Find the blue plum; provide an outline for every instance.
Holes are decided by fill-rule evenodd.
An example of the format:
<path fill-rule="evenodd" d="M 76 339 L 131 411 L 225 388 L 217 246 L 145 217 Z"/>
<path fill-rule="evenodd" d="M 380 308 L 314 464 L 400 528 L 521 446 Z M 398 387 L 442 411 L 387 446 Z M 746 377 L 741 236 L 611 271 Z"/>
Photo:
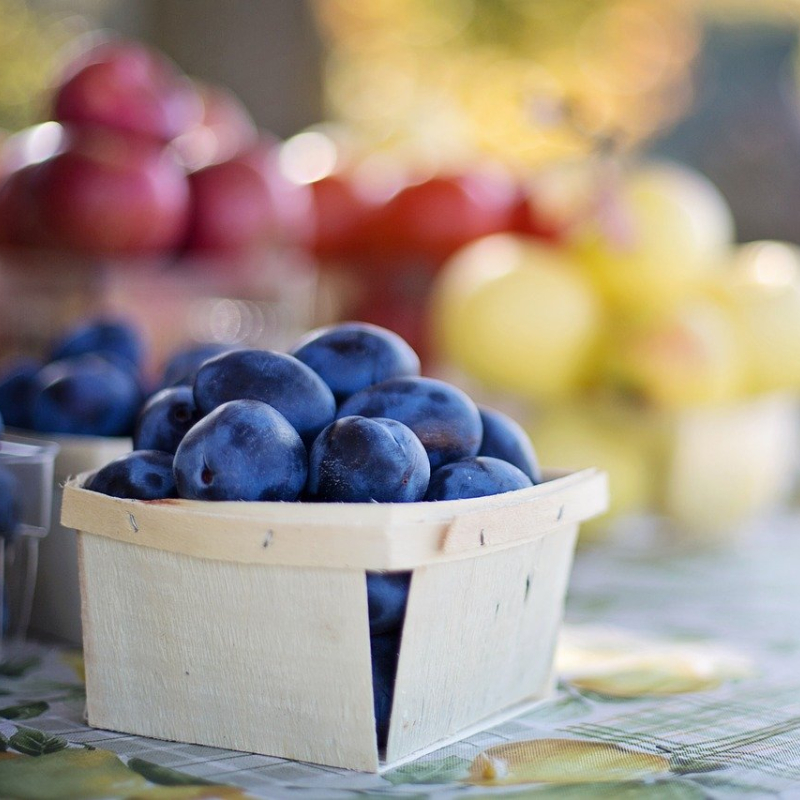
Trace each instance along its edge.
<path fill-rule="evenodd" d="M 7 425 L 18 428 L 31 428 L 31 403 L 36 384 L 36 375 L 42 367 L 42 362 L 37 359 L 29 358 L 19 358 L 5 365 L 0 378 L 0 412 Z"/>
<path fill-rule="evenodd" d="M 192 388 L 188 386 L 177 386 L 163 389 L 152 396 L 146 401 L 140 412 L 137 420 L 133 438 L 134 449 L 155 450 L 174 454 L 180 442 L 188 431 L 199 419 L 196 409 Z"/>
<path fill-rule="evenodd" d="M 370 636 L 372 663 L 372 671 L 374 706 L 378 747 L 384 749 L 387 742 L 397 668 L 401 643 L 401 630 Z"/>
<path fill-rule="evenodd" d="M 367 573 L 366 578 L 370 634 L 375 635 L 396 631 L 402 628 L 408 597 L 411 579 L 411 572 L 401 572 L 397 573 Z"/>
<path fill-rule="evenodd" d="M 514 465 L 527 475 L 534 485 L 542 481 L 541 471 L 535 451 L 529 437 L 520 424 L 507 415 L 495 409 L 479 406 L 483 427 L 483 438 L 478 455 L 498 458 Z"/>
<path fill-rule="evenodd" d="M 464 459 L 444 465 L 432 474 L 425 499 L 429 501 L 439 501 L 480 497 L 504 493 L 533 486 L 529 477 L 514 465 L 496 458 L 480 456 Z"/>
<path fill-rule="evenodd" d="M 87 354 L 107 354 L 123 358 L 137 368 L 141 368 L 145 350 L 143 341 L 138 330 L 133 324 L 121 320 L 97 319 L 75 326 L 64 334 L 53 346 L 48 361 L 55 361 Z"/>
<path fill-rule="evenodd" d="M 81 435 L 114 436 L 127 436 L 131 434 L 143 399 L 138 381 L 131 373 L 96 355 L 86 355 L 50 363 L 37 374 L 32 404 L 31 427 L 39 432 Z"/>
<path fill-rule="evenodd" d="M 311 332 L 304 337 L 289 352 L 314 370 L 331 389 L 336 399 L 340 403 L 349 396 L 370 386 L 395 377 L 415 376 L 420 374 L 420 359 L 407 342 L 394 332 L 368 323 L 349 322 L 324 327 Z"/>
<path fill-rule="evenodd" d="M 194 397 L 199 412 L 204 415 L 225 402 L 242 399 L 256 400 L 269 404 L 283 415 L 297 431 L 304 442 L 309 447 L 319 432 L 335 418 L 336 404 L 332 392 L 315 372 L 292 356 L 267 350 L 244 349 L 225 353 L 204 362 L 197 373 L 194 385 Z"/>
<path fill-rule="evenodd" d="M 21 509 L 20 505 L 21 489 L 18 478 L 13 471 L 4 465 L 0 463 L 0 539 L 4 539 L 9 543 L 13 542 L 17 536 L 19 531 Z"/>
<path fill-rule="evenodd" d="M 215 501 L 237 500 L 250 501 L 292 501 L 297 499 L 305 484 L 307 475 L 307 452 L 297 432 L 281 413 L 265 403 L 255 400 L 244 399 L 223 403 L 194 425 L 184 437 L 177 449 L 174 460 L 174 471 L 179 494 L 182 498 Z"/>
<path fill-rule="evenodd" d="M 423 377 L 404 377 L 391 379 L 367 388 L 348 398 L 339 409 L 338 418 L 353 415 L 394 419 L 408 426 L 418 437 L 426 450 L 432 471 L 451 461 L 477 454 L 482 437 L 482 424 L 477 406 L 462 390 L 441 380 Z"/>
<path fill-rule="evenodd" d="M 160 385 L 164 388 L 179 385 L 193 385 L 197 371 L 202 364 L 208 359 L 238 348 L 232 345 L 212 342 L 207 342 L 188 346 L 173 354 L 163 367 Z"/>
<path fill-rule="evenodd" d="M 317 437 L 310 450 L 306 498 L 313 501 L 330 502 L 413 502 L 422 500 L 428 485 L 430 466 L 424 447 L 416 435 L 402 423 L 389 419 L 348 416 L 331 423 Z"/>
<path fill-rule="evenodd" d="M 173 471 L 173 459 L 171 454 L 153 450 L 136 450 L 111 461 L 91 476 L 85 485 L 87 489 L 115 497 L 129 499 L 150 500 L 177 498 L 177 491 Z"/>

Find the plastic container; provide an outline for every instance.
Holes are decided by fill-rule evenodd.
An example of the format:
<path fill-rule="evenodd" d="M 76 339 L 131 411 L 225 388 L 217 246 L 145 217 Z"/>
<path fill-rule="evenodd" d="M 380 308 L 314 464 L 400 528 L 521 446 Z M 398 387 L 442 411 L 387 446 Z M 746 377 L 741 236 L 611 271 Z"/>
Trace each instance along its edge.
<path fill-rule="evenodd" d="M 30 632 L 43 639 L 52 639 L 79 647 L 82 643 L 80 597 L 78 574 L 78 560 L 75 531 L 64 527 L 59 523 L 64 484 L 71 477 L 83 472 L 98 469 L 113 459 L 132 450 L 132 440 L 126 437 L 65 436 L 52 434 L 49 439 L 57 445 L 57 452 L 50 476 L 48 503 L 53 512 L 49 524 L 49 534 L 39 542 L 36 584 L 30 611 Z M 46 440 L 40 434 L 26 433 L 29 442 L 41 444 Z"/>
<path fill-rule="evenodd" d="M 29 439 L 6 433 L 0 440 L 0 463 L 13 472 L 17 478 L 21 493 L 19 497 L 21 530 L 15 540 L 9 545 L 0 537 L 0 619 L 4 619 L 5 635 L 9 638 L 25 638 L 30 619 L 37 573 L 40 541 L 48 534 L 52 516 L 52 491 L 55 459 L 59 448 L 57 444 L 50 441 Z"/>

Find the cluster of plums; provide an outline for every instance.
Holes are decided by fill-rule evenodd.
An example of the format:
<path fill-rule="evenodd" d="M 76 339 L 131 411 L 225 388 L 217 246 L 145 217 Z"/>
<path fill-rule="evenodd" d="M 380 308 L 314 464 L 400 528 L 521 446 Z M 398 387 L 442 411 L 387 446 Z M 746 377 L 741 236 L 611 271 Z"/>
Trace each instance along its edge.
<path fill-rule="evenodd" d="M 110 463 L 93 476 L 88 488 L 118 497 L 145 500 L 172 498 L 218 501 L 407 502 L 478 497 L 529 487 L 540 480 L 534 449 L 519 425 L 502 413 L 477 406 L 462 390 L 441 380 L 419 376 L 419 358 L 401 338 L 390 331 L 362 323 L 344 323 L 310 332 L 288 353 L 251 349 L 230 349 L 209 357 L 203 350 L 183 353 L 183 377 L 168 369 L 164 381 L 172 384 L 149 397 L 136 420 L 133 452 Z"/>
<path fill-rule="evenodd" d="M 542 480 L 534 451 L 524 430 L 506 414 L 479 406 L 462 390 L 442 380 L 421 376 L 418 356 L 401 337 L 383 328 L 355 321 L 322 328 L 305 335 L 289 352 L 199 346 L 178 352 L 164 368 L 160 389 L 149 396 L 135 417 L 132 451 L 101 468 L 87 480 L 85 488 L 117 497 L 147 501 L 171 498 L 222 501 L 391 502 L 444 501 L 496 494 L 528 487 Z M 375 705 L 379 743 L 385 744 L 401 633 L 411 574 L 369 573 L 367 581 Z M 110 337 L 110 329 L 96 322 L 68 335 L 67 342 L 89 338 L 114 338 L 119 352 L 120 330 Z M 121 353 L 108 356 L 97 350 L 70 358 L 121 361 Z"/>
<path fill-rule="evenodd" d="M 0 414 L 8 426 L 42 433 L 90 436 L 130 436 L 143 403 L 149 391 L 142 370 L 144 347 L 138 331 L 129 324 L 113 320 L 93 320 L 71 328 L 55 341 L 43 358 L 19 357 L 6 362 L 0 372 Z"/>

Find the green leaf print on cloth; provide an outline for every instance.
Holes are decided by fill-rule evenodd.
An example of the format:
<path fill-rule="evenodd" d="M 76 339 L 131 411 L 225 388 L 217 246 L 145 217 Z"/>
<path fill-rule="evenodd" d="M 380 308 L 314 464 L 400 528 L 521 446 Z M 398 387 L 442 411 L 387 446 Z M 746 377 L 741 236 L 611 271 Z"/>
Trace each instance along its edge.
<path fill-rule="evenodd" d="M 9 720 L 21 720 L 30 719 L 39 716 L 49 709 L 49 704 L 44 701 L 36 701 L 7 707 L 0 710 L 0 717 Z"/>
<path fill-rule="evenodd" d="M 65 739 L 28 728 L 19 727 L 16 733 L 9 738 L 9 745 L 19 752 L 29 756 L 40 756 L 59 751 L 67 747 L 68 743 Z"/>

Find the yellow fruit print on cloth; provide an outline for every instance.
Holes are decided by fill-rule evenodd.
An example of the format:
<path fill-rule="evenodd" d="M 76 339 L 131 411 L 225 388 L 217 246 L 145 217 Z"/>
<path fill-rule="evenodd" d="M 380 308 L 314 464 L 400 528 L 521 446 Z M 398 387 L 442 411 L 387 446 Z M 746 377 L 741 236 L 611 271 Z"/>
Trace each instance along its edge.
<path fill-rule="evenodd" d="M 755 671 L 749 659 L 733 650 L 708 642 L 684 642 L 666 641 L 629 633 L 618 629 L 591 626 L 565 627 L 560 638 L 556 661 L 557 673 L 563 681 L 576 689 L 612 698 L 629 698 L 673 695 L 711 690 L 730 680 L 752 677 Z"/>
<path fill-rule="evenodd" d="M 183 787 L 165 786 L 150 789 L 145 792 L 128 797 L 126 800 L 229 800 L 245 799 L 251 797 L 238 788 L 230 786 L 187 786 Z"/>
<path fill-rule="evenodd" d="M 36 757 L 26 756 L 0 763 L 0 785 L 9 796 L 20 799 L 53 800 L 86 799 L 119 796 L 125 797 L 148 788 L 151 784 L 143 777 L 128 769 L 115 754 L 104 750 L 64 749 L 57 752 Z"/>
<path fill-rule="evenodd" d="M 146 764 L 151 770 L 144 769 L 144 763 L 132 758 L 126 765 L 115 753 L 100 749 L 70 748 L 39 756 L 20 756 L 0 761 L 0 784 L 4 796 L 12 797 L 16 800 L 91 800 L 95 798 L 123 797 L 129 800 L 136 798 L 175 800 L 209 798 L 245 798 L 249 796 L 236 787 L 214 785 L 153 765 Z"/>
<path fill-rule="evenodd" d="M 74 649 L 69 649 L 60 653 L 60 660 L 74 671 L 75 677 L 83 683 L 85 683 L 85 669 L 83 655 L 82 651 Z"/>
<path fill-rule="evenodd" d="M 669 759 L 663 756 L 644 753 L 610 744 L 560 738 L 546 738 L 502 744 L 492 747 L 479 754 L 471 765 L 468 783 L 487 785 L 502 785 L 536 783 L 570 784 L 636 780 L 669 774 Z"/>

